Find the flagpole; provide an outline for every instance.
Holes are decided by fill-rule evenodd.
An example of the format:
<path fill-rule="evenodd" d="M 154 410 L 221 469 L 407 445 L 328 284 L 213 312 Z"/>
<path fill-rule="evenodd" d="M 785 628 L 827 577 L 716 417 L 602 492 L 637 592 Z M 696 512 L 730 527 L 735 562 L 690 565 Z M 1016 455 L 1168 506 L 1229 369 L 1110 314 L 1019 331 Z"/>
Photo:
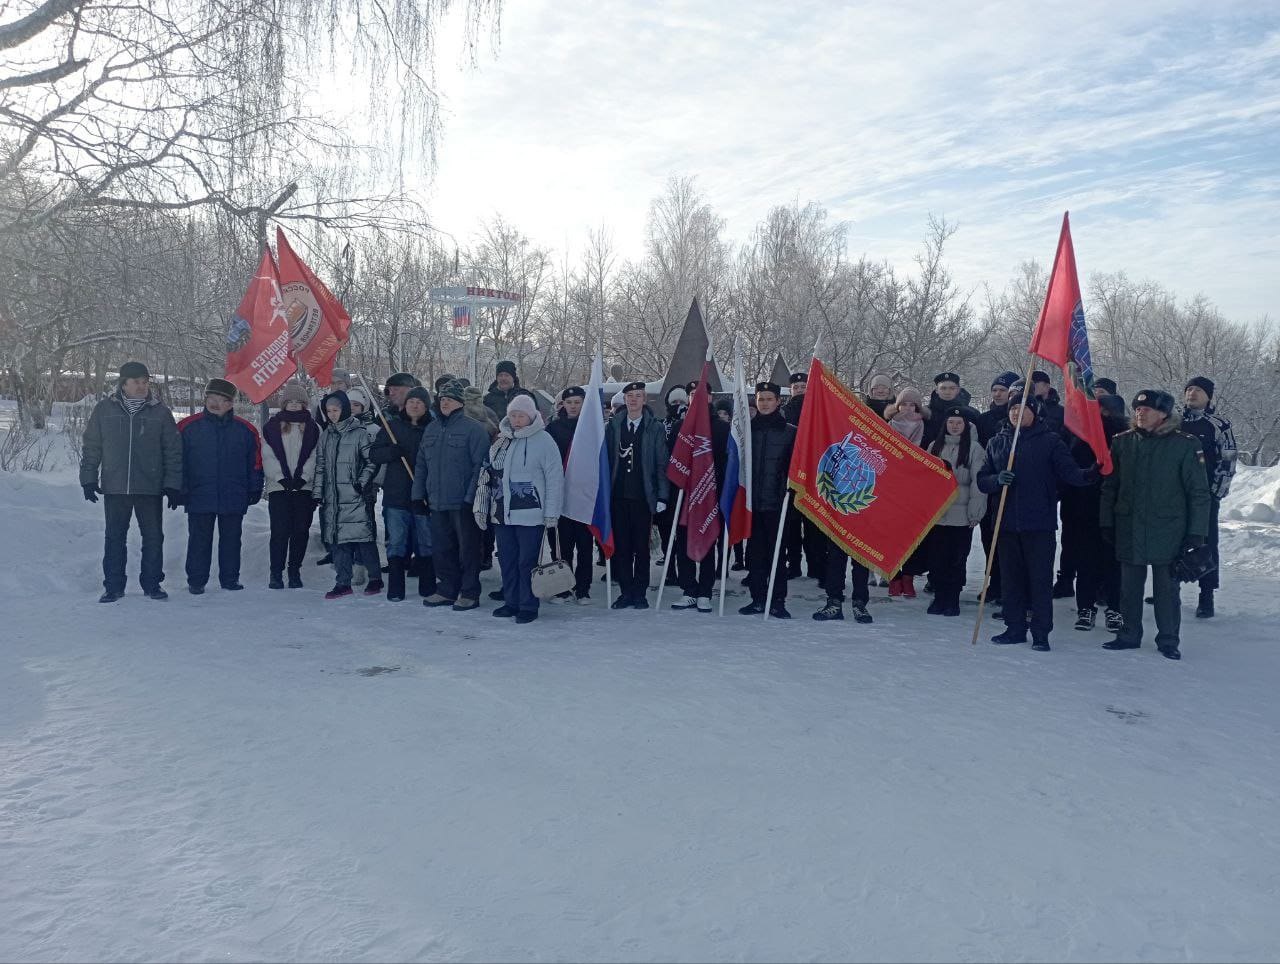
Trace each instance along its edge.
<path fill-rule="evenodd" d="M 606 581 L 606 609 L 610 609 L 612 605 L 611 565 L 611 558 L 605 555 Z M 601 548 L 603 553 L 603 546 Z"/>
<path fill-rule="evenodd" d="M 377 403 L 362 373 L 356 372 L 356 376 L 360 381 L 362 387 L 371 405 L 377 413 L 379 418 L 393 445 L 398 446 L 398 441 L 381 408 Z M 414 481 L 414 472 L 405 456 L 401 454 L 400 459 L 409 475 L 410 480 Z"/>
<path fill-rule="evenodd" d="M 766 607 L 764 615 L 765 622 L 769 619 L 780 553 L 785 527 L 785 520 L 791 497 L 791 492 L 789 487 L 784 498 L 779 520 L 768 585 L 768 593 L 765 603 Z"/>
<path fill-rule="evenodd" d="M 724 617 L 729 567 L 728 560 L 732 550 L 730 543 L 729 525 L 726 520 L 724 528 L 724 541 L 721 564 L 721 588 L 719 608 L 719 616 Z"/>
<path fill-rule="evenodd" d="M 993 565 L 998 549 L 998 540 L 1010 486 L 1001 486 L 1001 491 L 996 518 L 994 523 L 991 544 L 991 550 L 987 557 L 982 588 L 979 597 L 978 612 L 971 640 L 971 645 L 976 645 L 981 628 Z M 1021 410 L 1013 435 L 1005 471 L 1012 471 L 1018 442 L 1022 425 Z M 1031 379 L 1036 356 L 1029 354 L 1028 366 L 1023 382 L 1022 407 L 1025 408 L 1027 394 L 1031 389 Z"/>
<path fill-rule="evenodd" d="M 663 572 L 659 582 L 659 586 L 655 604 L 655 610 L 660 611 L 661 602 L 665 586 L 667 570 L 672 563 L 672 555 L 684 493 L 683 489 L 679 488 L 673 514 L 673 522 L 664 557 Z"/>

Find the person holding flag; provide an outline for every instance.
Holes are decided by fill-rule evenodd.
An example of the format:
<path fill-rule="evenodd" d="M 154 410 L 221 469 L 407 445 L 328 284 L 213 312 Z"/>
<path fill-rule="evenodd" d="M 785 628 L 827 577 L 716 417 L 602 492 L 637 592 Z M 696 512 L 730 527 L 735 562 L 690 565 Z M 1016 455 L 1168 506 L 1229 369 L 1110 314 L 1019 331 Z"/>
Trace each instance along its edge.
<path fill-rule="evenodd" d="M 683 507 L 675 523 L 673 552 L 679 584 L 684 595 L 670 608 L 708 613 L 712 611 L 711 595 L 717 574 L 714 548 L 722 531 L 720 493 L 723 485 L 730 429 L 728 424 L 713 415 L 708 385 L 709 361 L 704 367 L 683 416 L 671 431 L 674 441 L 667 471 L 668 480 L 684 492 Z"/>
<path fill-rule="evenodd" d="M 752 601 L 738 610 L 741 615 L 760 615 L 768 609 L 773 618 L 790 619 L 791 615 L 785 605 L 787 590 L 787 572 L 777 548 L 778 529 L 784 524 L 788 475 L 797 433 L 796 427 L 787 422 L 780 409 L 781 389 L 774 381 L 763 381 L 756 385 L 756 405 L 758 413 L 751 425 L 752 528 L 747 547 L 748 584 Z M 772 597 L 769 592 L 771 571 L 774 577 Z"/>
<path fill-rule="evenodd" d="M 752 460 L 750 415 L 740 341 L 735 337 L 733 395 L 727 406 L 729 429 L 721 494 L 721 515 L 724 521 L 725 547 L 722 562 L 720 615 L 724 615 L 724 605 L 727 592 L 729 547 L 733 547 L 735 556 L 735 569 L 745 568 L 745 554 L 742 547 L 752 532 L 753 503 L 751 470 Z"/>
<path fill-rule="evenodd" d="M 623 388 L 624 409 L 610 420 L 606 430 L 612 498 L 611 512 L 617 548 L 620 596 L 611 606 L 615 609 L 648 609 L 647 593 L 650 579 L 650 533 L 654 516 L 665 509 L 669 495 L 669 483 L 666 471 L 668 455 L 663 426 L 648 409 L 645 382 L 633 381 Z"/>

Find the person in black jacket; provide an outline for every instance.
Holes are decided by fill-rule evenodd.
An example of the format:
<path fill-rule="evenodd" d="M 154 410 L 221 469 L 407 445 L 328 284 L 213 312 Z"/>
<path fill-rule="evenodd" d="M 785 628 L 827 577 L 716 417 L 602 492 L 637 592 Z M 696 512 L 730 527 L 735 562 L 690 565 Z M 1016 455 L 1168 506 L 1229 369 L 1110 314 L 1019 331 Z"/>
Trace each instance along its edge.
<path fill-rule="evenodd" d="M 1009 403 L 1009 423 L 1022 422 L 1013 470 L 1006 467 L 1014 432 L 1000 434 L 988 444 L 986 460 L 978 476 L 978 487 L 990 495 L 1007 486 L 1009 491 L 997 544 L 998 562 L 1001 566 L 1005 631 L 991 639 L 998 644 L 1014 644 L 1026 642 L 1029 609 L 1033 649 L 1049 651 L 1048 638 L 1053 626 L 1052 597 L 1053 567 L 1056 545 L 1058 485 L 1087 486 L 1099 479 L 1097 467 L 1081 468 L 1072 458 L 1060 435 L 1040 422 L 1041 401 L 1034 396 L 1013 395 Z"/>
<path fill-rule="evenodd" d="M 971 404 L 971 394 L 961 387 L 959 374 L 947 370 L 936 375 L 934 379 L 934 387 L 927 405 L 931 414 L 925 425 L 922 447 L 928 449 L 934 440 L 945 433 L 946 412 L 958 407 L 963 410 L 965 419 L 976 426 L 981 415 Z"/>
<path fill-rule="evenodd" d="M 770 615 L 776 618 L 791 618 L 785 604 L 787 592 L 787 573 L 780 554 L 774 574 L 773 598 L 768 598 L 768 586 L 778 528 L 781 524 L 791 458 L 796 438 L 796 428 L 788 423 L 779 408 L 782 389 L 774 382 L 757 383 L 755 396 L 758 413 L 751 423 L 753 504 L 752 529 L 747 548 L 748 583 L 753 602 L 739 609 L 741 615 L 755 615 L 763 613 L 768 605 Z"/>
<path fill-rule="evenodd" d="M 495 378 L 483 398 L 484 405 L 493 412 L 496 422 L 506 416 L 507 407 L 511 399 L 522 391 L 515 362 L 508 360 L 498 361 L 495 370 Z"/>
<path fill-rule="evenodd" d="M 611 606 L 615 609 L 647 609 L 651 562 L 650 537 L 654 516 L 665 510 L 669 496 L 669 482 L 666 472 L 669 454 L 662 425 L 648 409 L 645 382 L 628 383 L 623 389 L 624 407 L 611 418 L 605 429 L 612 481 L 611 510 L 615 549 L 612 560 L 621 594 Z"/>
<path fill-rule="evenodd" d="M 1088 631 L 1094 628 L 1099 600 L 1104 605 L 1107 631 L 1118 632 L 1122 624 L 1120 612 L 1120 570 L 1113 546 L 1103 538 L 1100 522 L 1101 478 L 1085 488 L 1066 487 L 1061 494 L 1061 517 L 1063 524 L 1063 553 L 1072 545 L 1076 568 L 1075 594 L 1077 609 L 1076 630 Z M 1104 395 L 1098 398 L 1105 439 L 1109 447 L 1114 436 L 1129 429 L 1123 398 L 1116 395 Z M 1077 464 L 1086 468 L 1096 461 L 1093 451 L 1086 443 L 1072 435 L 1071 453 Z"/>
<path fill-rule="evenodd" d="M 990 441 L 1003 432 L 1012 430 L 1007 416 L 1010 387 L 1020 380 L 1016 372 L 1006 371 L 994 378 L 990 387 L 991 395 L 991 404 L 987 411 L 980 415 L 977 427 L 979 442 L 985 450 Z M 994 527 L 999 501 L 997 496 L 988 496 L 988 509 L 980 525 L 980 533 L 985 555 L 989 558 L 993 550 L 994 538 Z M 987 602 L 998 603 L 1001 598 L 1000 566 L 993 565 L 987 592 Z"/>
<path fill-rule="evenodd" d="M 880 417 L 886 421 L 885 411 L 888 406 L 894 403 L 897 393 L 892 379 L 889 375 L 882 373 L 876 373 L 871 376 L 867 384 L 867 405 Z"/>
<path fill-rule="evenodd" d="M 129 362 L 120 367 L 116 391 L 96 404 L 85 428 L 79 477 L 85 501 L 97 503 L 99 494 L 104 496 L 105 529 L 102 603 L 115 602 L 123 596 L 126 584 L 127 538 L 131 520 L 136 516 L 142 541 L 140 583 L 145 595 L 157 601 L 169 598 L 163 588 L 163 497 L 167 497 L 171 509 L 180 504 L 183 466 L 182 447 L 172 412 L 150 388 L 148 369 L 140 362 Z"/>
<path fill-rule="evenodd" d="M 804 573 L 802 558 L 807 566 L 807 575 L 821 583 L 825 575 L 826 549 L 826 537 L 818 527 L 792 505 L 788 511 L 782 553 L 789 578 L 800 578 Z M 807 387 L 807 372 L 794 372 L 788 377 L 791 396 L 781 410 L 788 423 L 798 428 L 802 413 Z"/>
<path fill-rule="evenodd" d="M 575 602 L 580 605 L 590 605 L 590 591 L 593 574 L 593 537 L 587 525 L 562 513 L 555 529 L 547 531 L 552 550 L 574 569 L 575 581 L 573 589 L 553 598 L 550 602 Z M 546 431 L 557 444 L 563 465 L 567 465 L 567 461 L 586 397 L 585 388 L 572 385 L 561 393 L 559 413 L 548 423 Z"/>
<path fill-rule="evenodd" d="M 431 397 L 425 388 L 415 386 L 409 389 L 403 398 L 398 417 L 388 419 L 387 425 L 380 428 L 370 451 L 370 461 L 386 467 L 382 493 L 388 565 L 387 600 L 402 601 L 405 597 L 405 586 L 411 558 L 414 572 L 417 576 L 419 597 L 427 598 L 436 590 L 429 509 L 425 503 L 415 503 L 412 496 L 413 478 L 409 469 L 415 464 L 422 436 L 431 420 Z"/>

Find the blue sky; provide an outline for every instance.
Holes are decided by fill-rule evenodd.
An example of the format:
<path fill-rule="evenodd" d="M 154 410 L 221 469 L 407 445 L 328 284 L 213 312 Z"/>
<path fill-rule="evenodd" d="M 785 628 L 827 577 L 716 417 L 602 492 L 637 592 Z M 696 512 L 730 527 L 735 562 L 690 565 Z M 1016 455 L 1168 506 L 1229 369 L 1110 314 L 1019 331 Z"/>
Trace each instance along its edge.
<path fill-rule="evenodd" d="M 909 266 L 931 212 L 960 224 L 949 259 L 962 284 L 1003 286 L 1024 258 L 1051 261 L 1062 211 L 1070 208 L 1080 271 L 1119 270 L 1161 282 L 1185 297 L 1202 292 L 1236 319 L 1276 318 L 1280 279 L 1280 3 L 1019 2 L 925 3 L 623 2 L 619 0 L 506 0 L 498 53 L 483 52 L 479 68 L 462 69 L 448 52 L 439 66 L 447 116 L 428 208 L 437 225 L 465 239 L 481 217 L 498 211 L 541 243 L 574 251 L 590 227 L 609 224 L 622 254 L 639 254 L 647 205 L 670 174 L 691 174 L 740 242 L 773 204 L 817 200 L 850 226 L 850 251 Z"/>

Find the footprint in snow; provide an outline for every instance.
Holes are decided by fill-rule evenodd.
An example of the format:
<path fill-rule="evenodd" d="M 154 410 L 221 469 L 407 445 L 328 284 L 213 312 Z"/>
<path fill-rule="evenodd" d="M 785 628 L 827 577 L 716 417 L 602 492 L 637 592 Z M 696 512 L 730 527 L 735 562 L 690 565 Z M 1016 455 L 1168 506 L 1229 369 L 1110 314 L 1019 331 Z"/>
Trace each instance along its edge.
<path fill-rule="evenodd" d="M 388 667 L 380 666 L 373 666 L 357 669 L 356 671 L 360 675 L 366 677 L 372 677 L 384 674 L 394 673 L 400 670 L 399 666 Z"/>
<path fill-rule="evenodd" d="M 1141 710 L 1130 711 L 1107 705 L 1106 711 L 1120 719 L 1127 724 L 1133 725 L 1140 720 L 1147 718 L 1147 714 Z"/>

